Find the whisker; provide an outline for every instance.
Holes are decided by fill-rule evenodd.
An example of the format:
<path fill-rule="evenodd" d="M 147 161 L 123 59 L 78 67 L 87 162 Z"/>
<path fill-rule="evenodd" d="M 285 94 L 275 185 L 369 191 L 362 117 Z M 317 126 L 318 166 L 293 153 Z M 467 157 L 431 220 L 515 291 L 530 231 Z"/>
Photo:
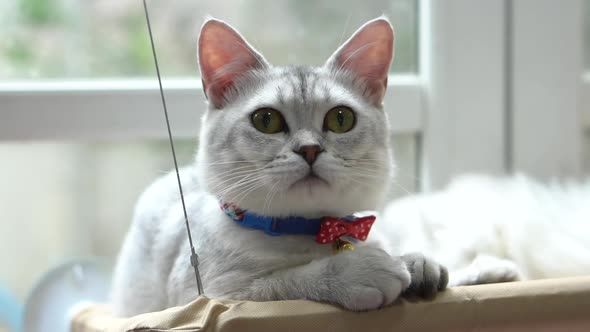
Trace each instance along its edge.
<path fill-rule="evenodd" d="M 265 201 L 263 205 L 263 215 L 266 211 L 267 207 L 267 202 L 269 207 L 270 209 L 270 204 L 269 197 L 274 196 L 273 191 L 274 193 L 275 188 L 280 182 L 281 181 L 277 181 L 271 188 L 267 194 L 265 198 Z"/>
<path fill-rule="evenodd" d="M 225 175 L 230 173 L 234 173 L 244 171 L 253 171 L 252 168 L 255 168 L 255 165 L 241 165 L 243 166 L 234 167 L 220 173 L 216 173 L 213 175 L 217 178 L 221 178 Z"/>
<path fill-rule="evenodd" d="M 349 177 L 348 179 L 356 183 L 361 185 L 365 186 L 369 185 L 366 182 L 359 180 L 353 177 Z"/>
<path fill-rule="evenodd" d="M 339 48 L 342 44 L 344 40 L 345 35 L 348 28 L 349 23 L 352 16 L 352 12 L 350 12 L 345 22 L 344 28 L 341 35 L 338 45 L 337 44 L 336 48 Z"/>
<path fill-rule="evenodd" d="M 238 205 L 239 206 L 244 199 L 252 192 L 257 189 L 264 186 L 265 184 L 264 182 L 260 182 L 249 187 L 249 189 L 246 189 L 242 191 L 240 195 L 237 196 L 233 199 L 236 201 L 236 205 Z M 241 194 L 241 197 L 238 201 L 238 196 L 239 198 Z"/>
<path fill-rule="evenodd" d="M 379 171 L 377 170 L 372 169 L 368 168 L 364 168 L 355 166 L 349 166 L 348 168 L 352 169 L 356 171 L 361 171 L 371 173 L 376 175 L 380 175 Z"/>
<path fill-rule="evenodd" d="M 229 164 L 248 163 L 253 163 L 268 162 L 272 160 L 237 160 L 235 161 L 228 161 L 208 162 L 207 163 L 203 162 L 197 162 L 194 164 L 201 165 L 218 165 Z"/>
<path fill-rule="evenodd" d="M 228 192 L 236 189 L 242 186 L 249 184 L 258 180 L 262 178 L 267 175 L 262 174 L 262 175 L 254 173 L 245 176 L 240 180 L 232 185 L 226 187 L 220 190 L 217 190 L 213 193 L 217 196 L 221 196 Z"/>
<path fill-rule="evenodd" d="M 230 193 L 240 189 L 241 188 L 246 187 L 254 183 L 257 183 L 260 179 L 260 177 L 256 177 L 254 178 L 250 178 L 246 180 L 243 179 L 238 183 L 233 184 L 220 189 L 215 192 L 215 195 L 219 197 L 229 195 Z"/>
<path fill-rule="evenodd" d="M 268 154 L 260 152 L 254 151 L 250 151 L 247 153 L 253 153 L 268 157 L 273 157 L 273 155 L 272 154 Z"/>
<path fill-rule="evenodd" d="M 260 171 L 266 168 L 265 166 L 259 168 L 251 169 L 247 169 L 252 167 L 250 166 L 247 167 L 239 168 L 228 170 L 219 174 L 215 174 L 214 176 L 218 179 L 222 179 L 236 175 L 248 173 L 252 173 Z"/>
<path fill-rule="evenodd" d="M 392 182 L 392 184 L 402 189 L 406 194 L 411 195 L 416 194 L 416 192 L 412 192 L 407 189 L 403 186 L 397 182 Z"/>
<path fill-rule="evenodd" d="M 238 180 L 239 183 L 240 180 L 244 180 L 254 175 L 259 172 L 255 171 L 248 170 L 246 171 L 241 171 L 234 174 L 229 174 L 219 180 L 223 180 L 217 183 L 215 183 L 215 187 L 218 187 L 225 184 L 226 183 Z"/>
<path fill-rule="evenodd" d="M 383 162 L 384 161 L 383 159 L 379 159 L 361 158 L 352 158 L 348 159 L 344 159 L 342 160 L 349 161 L 361 162 L 374 161 L 379 161 Z"/>
<path fill-rule="evenodd" d="M 383 181 L 382 177 L 378 176 L 374 174 L 358 173 L 357 173 L 347 177 L 349 178 L 353 178 L 359 180 L 365 180 L 363 181 L 369 180 L 373 180 L 377 179 L 381 181 L 379 182 Z"/>

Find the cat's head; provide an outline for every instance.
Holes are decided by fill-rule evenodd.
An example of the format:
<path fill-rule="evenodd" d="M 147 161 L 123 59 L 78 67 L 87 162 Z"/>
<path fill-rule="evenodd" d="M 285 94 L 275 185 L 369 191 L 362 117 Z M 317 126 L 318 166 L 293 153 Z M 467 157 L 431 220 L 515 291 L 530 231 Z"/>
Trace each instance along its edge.
<path fill-rule="evenodd" d="M 375 209 L 387 191 L 393 169 L 387 117 L 381 106 L 387 85 L 387 77 L 393 54 L 394 33 L 390 23 L 385 18 L 378 18 L 365 24 L 329 58 L 322 67 L 296 66 L 274 67 L 235 30 L 224 22 L 211 19 L 203 25 L 199 38 L 198 51 L 203 87 L 209 101 L 209 107 L 203 118 L 197 162 L 201 185 L 224 202 L 230 202 L 256 213 L 274 216 L 299 215 L 303 216 L 346 215 L 359 211 Z"/>

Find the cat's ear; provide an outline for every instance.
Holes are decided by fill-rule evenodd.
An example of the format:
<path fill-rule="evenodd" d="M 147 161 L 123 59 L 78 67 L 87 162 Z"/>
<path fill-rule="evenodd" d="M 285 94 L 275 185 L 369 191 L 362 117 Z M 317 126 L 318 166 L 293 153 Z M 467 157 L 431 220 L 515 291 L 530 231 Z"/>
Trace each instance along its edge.
<path fill-rule="evenodd" d="M 386 18 L 381 17 L 368 22 L 358 29 L 327 61 L 326 66 L 336 72 L 344 71 L 352 74 L 366 83 L 366 87 L 372 101 L 377 105 L 381 104 L 386 90 L 389 68 L 393 58 L 394 48 L 394 32 L 391 24 Z"/>
<path fill-rule="evenodd" d="M 252 70 L 266 68 L 268 65 L 263 56 L 252 47 L 248 43 L 236 30 L 224 22 L 214 19 L 208 19 L 201 28 L 198 44 L 198 56 L 202 79 L 203 88 L 206 95 L 215 108 L 220 109 L 224 107 L 227 102 L 227 93 L 233 88 L 237 78 Z"/>

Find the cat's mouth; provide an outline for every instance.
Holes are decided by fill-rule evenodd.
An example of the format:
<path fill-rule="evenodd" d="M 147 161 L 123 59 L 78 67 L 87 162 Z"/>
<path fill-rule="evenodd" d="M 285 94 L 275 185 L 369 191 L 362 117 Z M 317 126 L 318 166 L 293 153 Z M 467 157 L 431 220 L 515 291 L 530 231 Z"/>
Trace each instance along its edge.
<path fill-rule="evenodd" d="M 312 188 L 318 186 L 329 186 L 329 183 L 318 175 L 312 170 L 310 170 L 305 176 L 298 180 L 294 182 L 290 185 L 289 189 L 293 189 L 300 186 L 305 186 L 311 189 Z"/>

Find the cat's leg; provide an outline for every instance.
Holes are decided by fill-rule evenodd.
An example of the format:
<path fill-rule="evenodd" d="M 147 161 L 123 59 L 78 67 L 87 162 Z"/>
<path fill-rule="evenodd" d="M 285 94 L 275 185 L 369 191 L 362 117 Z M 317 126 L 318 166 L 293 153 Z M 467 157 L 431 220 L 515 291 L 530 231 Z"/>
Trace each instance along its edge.
<path fill-rule="evenodd" d="M 425 293 L 431 294 L 432 284 L 438 290 L 438 285 L 445 284 L 446 272 L 437 265 L 419 255 L 402 257 L 392 257 L 382 250 L 370 247 L 360 247 L 355 250 L 316 260 L 308 264 L 284 270 L 278 271 L 267 277 L 256 279 L 247 288 L 233 294 L 228 294 L 228 297 L 262 301 L 293 299 L 306 299 L 337 304 L 351 310 L 360 311 L 375 309 L 391 303 L 398 298 L 402 292 L 410 287 L 417 289 L 429 289 Z"/>
<path fill-rule="evenodd" d="M 470 285 L 505 282 L 521 280 L 523 275 L 521 271 L 513 261 L 485 254 L 478 254 L 475 258 L 469 265 L 463 268 L 451 271 L 449 285 L 451 286 Z"/>
<path fill-rule="evenodd" d="M 168 228 L 183 230 L 180 221 L 177 225 L 171 222 L 166 222 L 169 208 L 175 201 L 177 187 L 175 173 L 170 173 L 157 180 L 144 191 L 138 201 L 135 211 L 134 218 L 119 255 L 114 273 L 111 295 L 111 302 L 114 313 L 119 316 L 128 316 L 161 310 L 167 307 L 167 299 L 164 287 L 168 265 L 168 261 L 160 257 L 166 257 L 166 251 L 174 251 L 175 240 L 162 240 L 161 229 L 164 225 L 169 225 Z M 181 175 L 184 179 L 191 174 L 183 171 Z"/>
<path fill-rule="evenodd" d="M 110 297 L 111 306 L 114 314 L 121 317 L 127 317 L 143 313 L 156 311 L 164 309 L 165 305 L 165 297 L 158 282 L 154 259 L 151 249 L 149 241 L 151 237 L 144 234 L 134 225 L 128 234 L 122 249 L 119 255 L 118 261 L 114 273 Z"/>

